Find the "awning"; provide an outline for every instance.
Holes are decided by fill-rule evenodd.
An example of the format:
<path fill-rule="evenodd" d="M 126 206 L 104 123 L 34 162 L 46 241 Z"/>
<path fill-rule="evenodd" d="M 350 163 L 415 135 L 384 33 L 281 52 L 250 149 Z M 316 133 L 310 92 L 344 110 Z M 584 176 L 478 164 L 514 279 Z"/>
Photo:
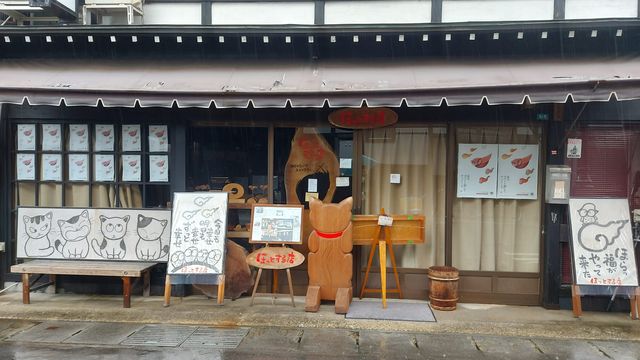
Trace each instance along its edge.
<path fill-rule="evenodd" d="M 299 61 L 175 60 L 82 60 L 78 59 L 0 60 L 0 103 L 16 104 L 84 106 L 127 107 L 192 107 L 243 108 L 321 107 L 400 106 L 481 105 L 485 100 L 488 105 L 534 103 L 562 103 L 568 101 L 581 102 L 640 99 L 640 58 L 538 60 L 486 60 L 464 61 L 421 60 L 323 61 Z"/>

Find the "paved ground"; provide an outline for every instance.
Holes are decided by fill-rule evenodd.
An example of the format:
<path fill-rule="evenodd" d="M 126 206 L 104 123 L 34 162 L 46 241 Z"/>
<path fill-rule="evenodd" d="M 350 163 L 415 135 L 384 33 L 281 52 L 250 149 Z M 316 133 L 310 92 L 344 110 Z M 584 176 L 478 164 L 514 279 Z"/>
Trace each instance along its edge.
<path fill-rule="evenodd" d="M 0 359 L 35 359 L 66 360 L 70 358 L 87 359 L 193 359 L 197 358 L 216 359 L 369 359 L 373 358 L 392 359 L 576 359 L 586 360 L 595 359 L 640 359 L 640 341 L 577 340 L 498 336 L 463 334 L 433 334 L 384 332 L 371 330 L 321 329 L 255 327 L 218 328 L 205 326 L 56 321 L 37 322 L 13 320 L 0 320 Z"/>

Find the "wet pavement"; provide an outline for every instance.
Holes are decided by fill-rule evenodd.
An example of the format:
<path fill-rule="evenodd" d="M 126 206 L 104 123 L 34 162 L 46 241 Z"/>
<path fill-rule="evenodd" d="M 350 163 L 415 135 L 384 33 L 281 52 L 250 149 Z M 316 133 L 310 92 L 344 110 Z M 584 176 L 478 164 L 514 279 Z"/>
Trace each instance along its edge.
<path fill-rule="evenodd" d="M 373 358 L 390 359 L 583 359 L 640 359 L 640 342 L 606 340 L 606 333 L 602 340 L 538 338 L 471 334 L 448 334 L 393 332 L 359 329 L 336 329 L 261 327 L 219 327 L 192 325 L 58 321 L 46 321 L 0 320 L 0 359 L 97 359 L 231 359 L 369 359 Z"/>

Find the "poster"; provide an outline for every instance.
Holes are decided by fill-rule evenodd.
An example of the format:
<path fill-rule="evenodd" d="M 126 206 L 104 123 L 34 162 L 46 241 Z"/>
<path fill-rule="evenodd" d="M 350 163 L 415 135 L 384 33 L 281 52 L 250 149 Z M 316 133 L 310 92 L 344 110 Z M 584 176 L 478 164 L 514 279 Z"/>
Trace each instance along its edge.
<path fill-rule="evenodd" d="M 70 124 L 69 127 L 69 151 L 89 151 L 88 128 L 88 124 Z"/>
<path fill-rule="evenodd" d="M 149 142 L 149 152 L 168 152 L 168 129 L 166 125 L 150 125 L 149 128 L 149 134 L 148 138 Z"/>
<path fill-rule="evenodd" d="M 114 155 L 108 154 L 94 154 L 94 180 L 97 181 L 107 182 L 111 182 L 115 181 L 114 160 Z"/>
<path fill-rule="evenodd" d="M 89 163 L 87 154 L 68 154 L 68 177 L 69 181 L 89 181 L 89 174 L 88 169 Z"/>
<path fill-rule="evenodd" d="M 17 124 L 17 149 L 20 151 L 32 151 L 36 150 L 36 137 L 35 124 Z"/>
<path fill-rule="evenodd" d="M 125 260 L 166 262 L 168 258 L 171 214 L 171 210 L 145 209 L 51 208 L 22 207 L 18 208 L 17 258 L 76 259 L 124 261 Z"/>
<path fill-rule="evenodd" d="M 168 172 L 169 164 L 168 155 L 149 155 L 149 182 L 168 182 Z"/>
<path fill-rule="evenodd" d="M 141 129 L 139 124 L 123 124 L 122 127 L 122 132 L 121 136 L 122 142 L 122 152 L 134 152 L 141 151 L 141 138 L 140 129 Z"/>
<path fill-rule="evenodd" d="M 41 164 L 41 181 L 62 181 L 62 154 L 43 154 Z"/>
<path fill-rule="evenodd" d="M 497 165 L 498 149 L 498 145 L 494 144 L 458 144 L 458 169 L 457 196 L 460 198 L 496 198 L 496 183 L 498 170 Z"/>
<path fill-rule="evenodd" d="M 575 278 L 576 285 L 619 286 L 638 286 L 638 282 L 630 218 L 630 213 L 627 199 L 570 199 L 569 205 L 572 240 L 572 252 Z"/>
<path fill-rule="evenodd" d="M 568 140 L 567 147 L 567 158 L 577 158 L 577 159 L 581 158 L 582 146 L 582 139 L 573 138 L 569 138 Z"/>
<path fill-rule="evenodd" d="M 17 180 L 35 180 L 35 154 L 18 153 L 16 156 L 16 162 Z"/>
<path fill-rule="evenodd" d="M 61 124 L 42 124 L 42 151 L 62 151 L 61 130 Z"/>
<path fill-rule="evenodd" d="M 506 144 L 500 144 L 499 148 L 497 197 L 504 199 L 536 199 L 538 187 L 538 174 L 539 170 L 538 161 L 538 145 Z"/>
<path fill-rule="evenodd" d="M 224 269 L 224 260 L 226 229 L 228 194 L 224 192 L 191 192 L 189 193 L 174 193 L 171 229 L 171 241 L 169 259 L 167 270 L 167 274 L 222 274 Z"/>
<path fill-rule="evenodd" d="M 114 126 L 110 124 L 95 124 L 95 143 L 94 147 L 95 151 L 114 151 Z"/>
<path fill-rule="evenodd" d="M 122 155 L 122 169 L 123 167 L 122 181 L 130 181 L 137 182 L 141 181 L 141 155 Z"/>
<path fill-rule="evenodd" d="M 252 209 L 252 221 L 250 243 L 289 244 L 302 244 L 302 217 L 303 205 L 259 205 L 255 204 Z"/>

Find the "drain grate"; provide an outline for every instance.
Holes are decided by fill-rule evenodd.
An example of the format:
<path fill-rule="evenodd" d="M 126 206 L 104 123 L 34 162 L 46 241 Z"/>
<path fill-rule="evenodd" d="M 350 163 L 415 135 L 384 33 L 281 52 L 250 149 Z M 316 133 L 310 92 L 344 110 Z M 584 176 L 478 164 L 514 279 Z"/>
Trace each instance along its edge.
<path fill-rule="evenodd" d="M 185 341 L 182 343 L 181 347 L 201 347 L 221 349 L 236 349 L 247 334 L 249 330 L 248 328 L 222 329 L 217 328 L 200 327 Z"/>
<path fill-rule="evenodd" d="M 134 333 L 119 344 L 129 346 L 145 346 L 168 347 L 176 347 L 183 343 L 186 339 L 196 331 L 199 327 L 191 326 L 169 325 L 147 325 Z"/>

